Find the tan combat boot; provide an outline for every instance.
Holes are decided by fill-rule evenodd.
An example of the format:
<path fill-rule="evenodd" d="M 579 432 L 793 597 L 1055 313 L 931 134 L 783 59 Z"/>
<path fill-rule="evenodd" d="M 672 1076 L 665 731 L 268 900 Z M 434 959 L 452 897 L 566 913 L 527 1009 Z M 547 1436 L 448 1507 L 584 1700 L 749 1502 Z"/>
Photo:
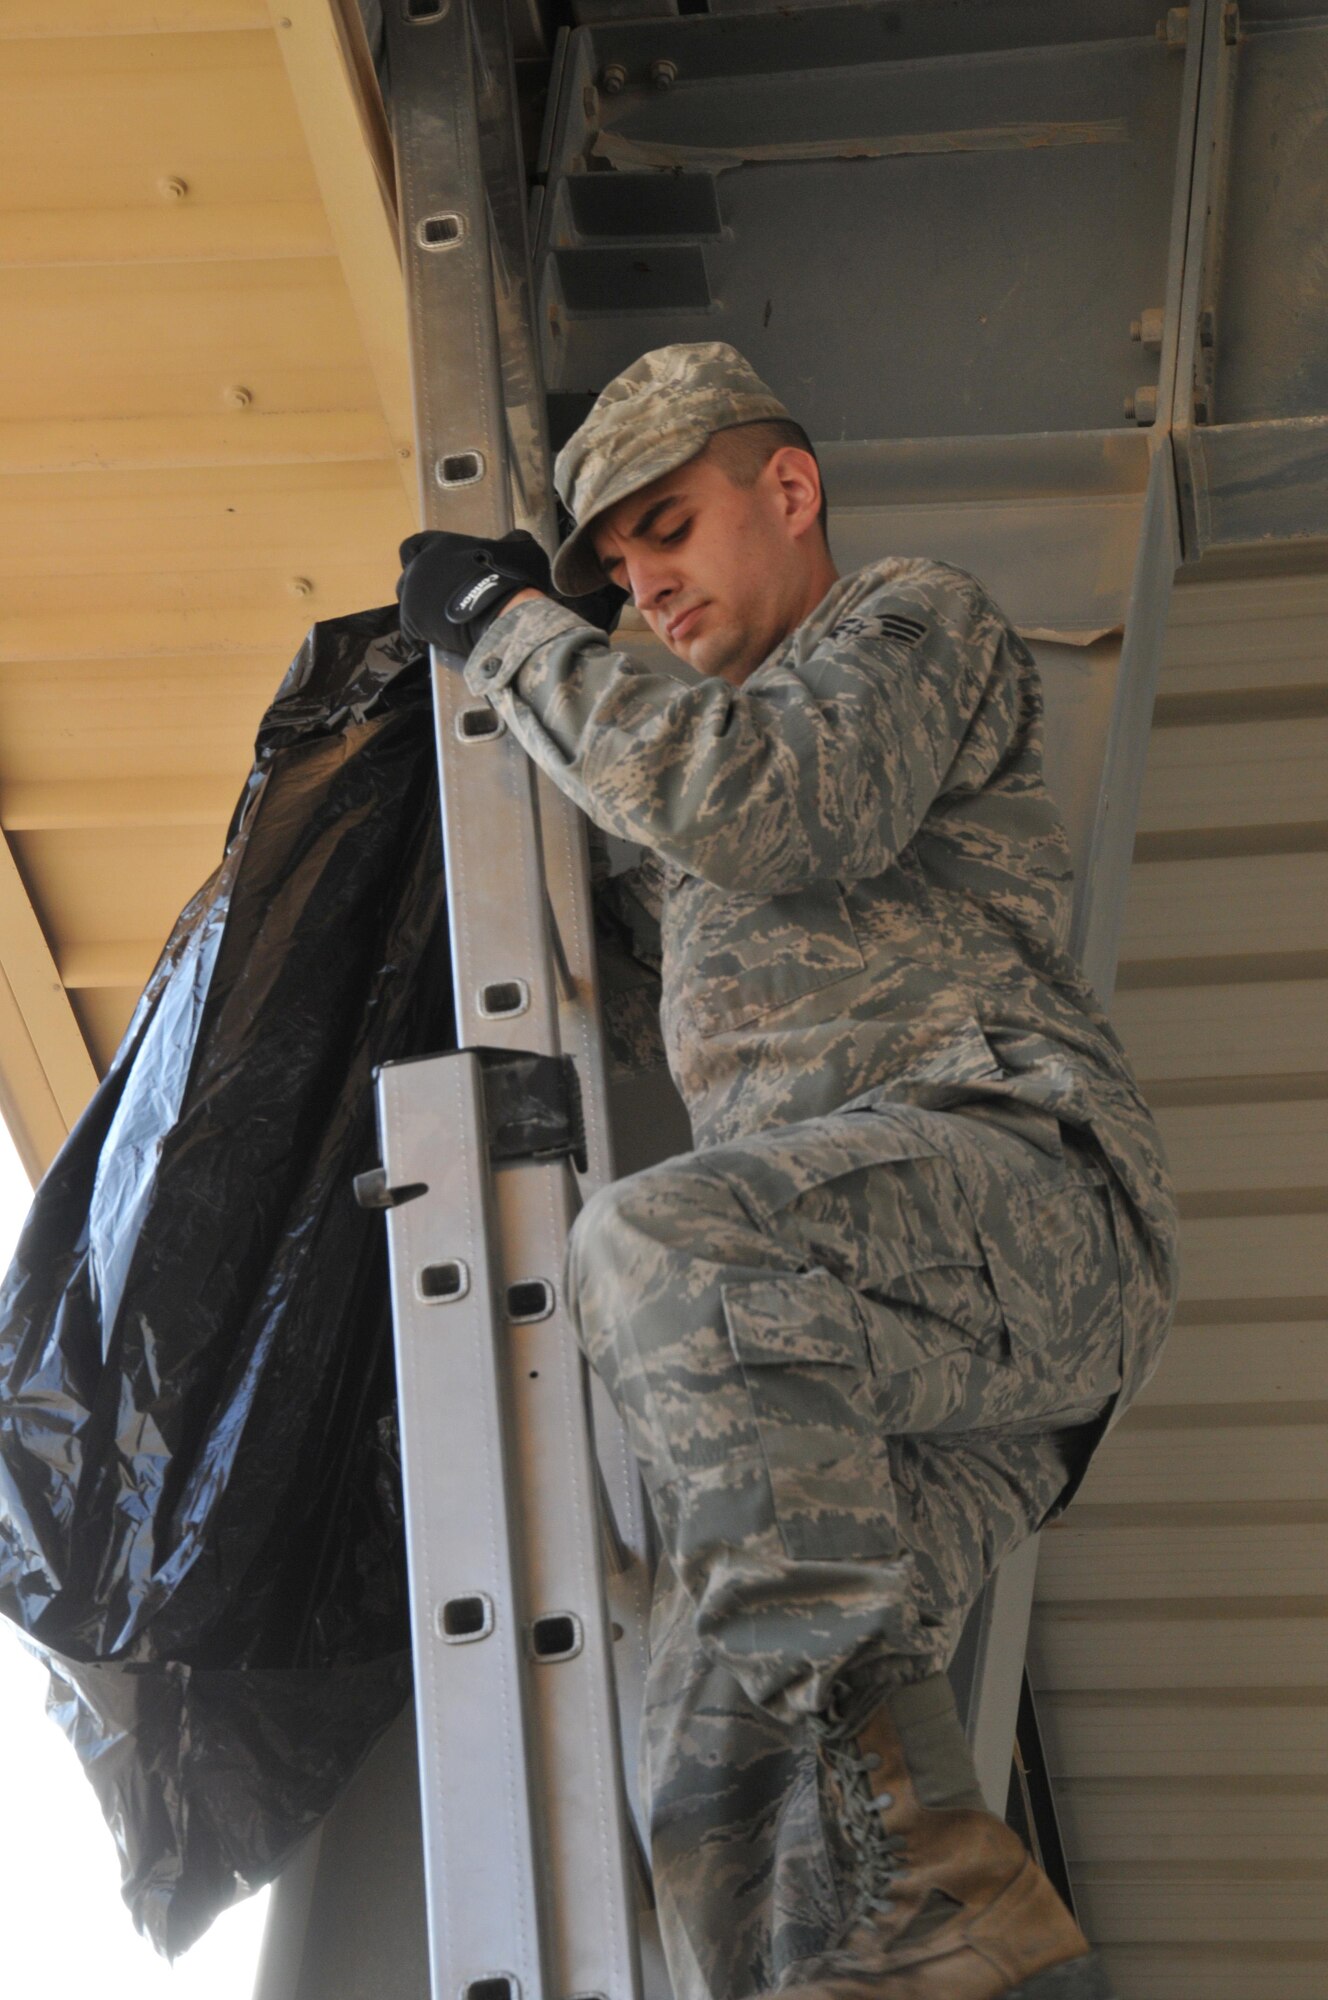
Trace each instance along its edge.
<path fill-rule="evenodd" d="M 806 2000 L 1112 2000 L 1105 1972 L 1071 1915 L 1015 1834 L 983 1806 L 947 1678 L 939 1675 L 890 1693 L 867 1712 L 820 1719 L 814 1725 L 822 1766 L 823 1796 L 833 1844 L 851 1906 L 832 1949 L 791 1969 L 779 1991 Z"/>

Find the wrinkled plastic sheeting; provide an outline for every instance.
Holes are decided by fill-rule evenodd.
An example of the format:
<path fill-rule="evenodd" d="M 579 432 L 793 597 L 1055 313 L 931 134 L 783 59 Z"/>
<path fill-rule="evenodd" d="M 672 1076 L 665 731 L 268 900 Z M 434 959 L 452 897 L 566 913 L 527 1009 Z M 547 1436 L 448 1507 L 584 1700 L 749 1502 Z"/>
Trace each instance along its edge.
<path fill-rule="evenodd" d="M 377 1158 L 371 1073 L 376 1064 L 454 1045 L 427 663 L 397 636 L 394 608 L 314 626 L 261 726 L 254 765 L 217 872 L 182 913 L 105 1080 L 41 1185 L 0 1295 L 0 1609 L 47 1653 L 52 1708 L 82 1761 L 120 1848 L 125 1898 L 139 1927 L 169 1956 L 187 1947 L 222 1908 L 271 1877 L 338 1794 L 409 1693 L 410 1669 L 395 1390 L 383 1220 L 354 1205 L 351 1176 Z"/>

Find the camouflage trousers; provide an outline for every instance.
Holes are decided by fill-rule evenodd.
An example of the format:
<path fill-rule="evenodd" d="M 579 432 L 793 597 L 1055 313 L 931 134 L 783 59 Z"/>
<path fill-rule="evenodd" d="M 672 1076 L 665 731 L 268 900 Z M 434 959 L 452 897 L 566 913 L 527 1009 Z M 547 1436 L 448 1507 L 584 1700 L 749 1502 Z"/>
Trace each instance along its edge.
<path fill-rule="evenodd" d="M 583 1345 L 623 1415 L 650 1495 L 665 1556 L 656 1591 L 642 1761 L 662 1930 L 678 2000 L 741 2000 L 823 1945 L 841 1910 L 819 1819 L 814 1755 L 799 1718 L 824 1706 L 838 1677 L 871 1674 L 883 1685 L 916 1680 L 949 1664 L 968 1610 L 996 1564 L 1065 1499 L 1120 1385 L 1123 1329 L 1117 1246 L 1106 1166 L 1041 1112 L 996 1119 L 883 1102 L 667 1161 L 599 1192 L 579 1217 L 569 1250 L 569 1296 Z"/>

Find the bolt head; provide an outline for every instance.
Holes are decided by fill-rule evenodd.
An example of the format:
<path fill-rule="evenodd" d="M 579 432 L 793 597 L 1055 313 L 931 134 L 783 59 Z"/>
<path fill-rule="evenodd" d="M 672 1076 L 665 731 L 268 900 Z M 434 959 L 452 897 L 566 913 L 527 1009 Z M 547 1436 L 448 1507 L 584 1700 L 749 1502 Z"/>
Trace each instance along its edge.
<path fill-rule="evenodd" d="M 652 84 L 656 89 L 665 90 L 672 88 L 678 77 L 678 65 L 670 58 L 655 58 L 649 65 L 649 77 Z"/>
<path fill-rule="evenodd" d="M 625 87 L 628 79 L 625 65 L 615 61 L 606 65 L 601 75 L 600 86 L 606 95 L 619 95 Z"/>

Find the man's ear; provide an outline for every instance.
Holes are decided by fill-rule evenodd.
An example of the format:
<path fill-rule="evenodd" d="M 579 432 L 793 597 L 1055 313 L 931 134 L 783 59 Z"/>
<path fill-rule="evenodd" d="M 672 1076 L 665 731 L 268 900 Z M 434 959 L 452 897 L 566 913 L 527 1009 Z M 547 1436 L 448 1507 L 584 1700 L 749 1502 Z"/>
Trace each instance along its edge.
<path fill-rule="evenodd" d="M 822 496 L 819 467 L 810 453 L 797 446 L 784 446 L 773 455 L 766 468 L 777 490 L 785 521 L 793 534 L 799 537 L 818 521 Z"/>

